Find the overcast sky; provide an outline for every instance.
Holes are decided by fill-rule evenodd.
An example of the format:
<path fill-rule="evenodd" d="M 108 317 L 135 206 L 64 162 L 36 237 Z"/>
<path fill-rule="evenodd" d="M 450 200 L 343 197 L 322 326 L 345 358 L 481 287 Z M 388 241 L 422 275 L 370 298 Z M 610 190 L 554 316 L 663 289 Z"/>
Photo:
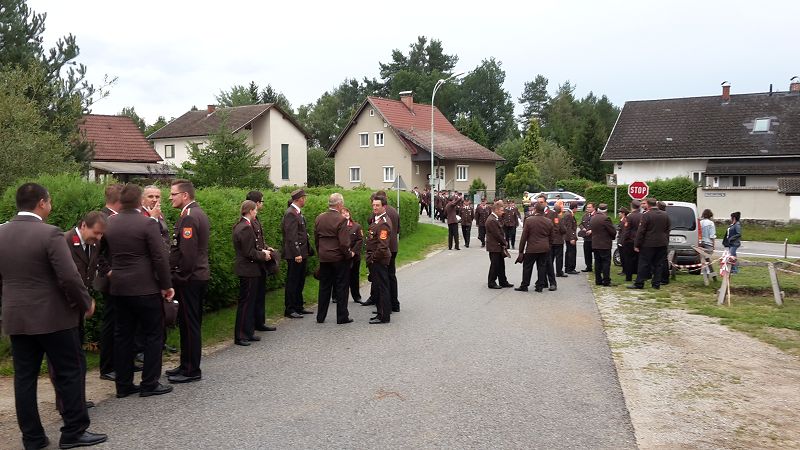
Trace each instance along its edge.
<path fill-rule="evenodd" d="M 108 1 L 28 0 L 34 11 L 47 13 L 45 40 L 48 46 L 65 33 L 76 35 L 81 51 L 79 61 L 87 65 L 91 80 L 97 84 L 105 74 L 118 77 L 109 97 L 96 104 L 93 113 L 113 114 L 130 105 L 150 124 L 159 116 L 178 117 L 194 105 L 202 108 L 215 102 L 216 93 L 235 84 L 268 83 L 285 94 L 294 106 L 312 102 L 347 77 L 378 76 L 378 61 L 389 61 L 392 48 L 404 50 L 421 34 L 441 40 L 447 53 L 459 55 L 458 70 L 470 70 L 491 55 L 501 61 L 506 72 L 505 87 L 516 101 L 525 83 L 540 73 L 549 78 L 551 92 L 567 78 L 576 85 L 579 97 L 590 91 L 607 95 L 618 106 L 628 100 L 720 94 L 722 80 L 732 82 L 732 93 L 765 92 L 773 82 L 776 90 L 787 90 L 790 77 L 800 74 L 800 25 L 800 1 L 611 1 L 507 1 L 457 2 L 408 0 L 396 2 L 296 1 L 244 1 L 208 2 L 168 0 Z"/>

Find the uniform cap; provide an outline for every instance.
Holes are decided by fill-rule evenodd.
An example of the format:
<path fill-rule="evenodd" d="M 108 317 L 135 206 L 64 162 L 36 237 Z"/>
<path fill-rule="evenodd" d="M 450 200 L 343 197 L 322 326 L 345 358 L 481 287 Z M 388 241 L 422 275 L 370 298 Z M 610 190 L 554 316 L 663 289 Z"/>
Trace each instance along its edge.
<path fill-rule="evenodd" d="M 306 196 L 305 190 L 301 189 L 297 189 L 291 193 L 291 199 L 293 200 L 297 200 L 301 198 Z"/>

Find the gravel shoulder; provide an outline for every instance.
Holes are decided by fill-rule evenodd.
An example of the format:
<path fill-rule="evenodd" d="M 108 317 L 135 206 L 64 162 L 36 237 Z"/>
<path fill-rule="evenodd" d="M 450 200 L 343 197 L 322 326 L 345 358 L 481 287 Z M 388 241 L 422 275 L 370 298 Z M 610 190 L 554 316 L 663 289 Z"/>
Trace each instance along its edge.
<path fill-rule="evenodd" d="M 637 293 L 602 290 L 595 290 L 596 299 L 604 324 L 627 405 L 635 430 L 638 446 L 643 449 L 800 448 L 800 358 L 719 324 L 717 319 L 692 314 L 682 309 L 665 308 Z"/>

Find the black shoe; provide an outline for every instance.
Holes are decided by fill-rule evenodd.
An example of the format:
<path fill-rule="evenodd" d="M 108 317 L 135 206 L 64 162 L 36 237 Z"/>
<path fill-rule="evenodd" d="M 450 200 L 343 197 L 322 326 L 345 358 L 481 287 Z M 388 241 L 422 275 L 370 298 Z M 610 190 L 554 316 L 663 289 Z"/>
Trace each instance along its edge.
<path fill-rule="evenodd" d="M 85 403 L 86 409 L 93 408 L 96 406 L 94 402 L 90 401 L 86 401 Z"/>
<path fill-rule="evenodd" d="M 113 371 L 108 373 L 102 374 L 100 374 L 100 379 L 102 380 L 111 381 L 115 381 L 116 379 L 116 373 Z"/>
<path fill-rule="evenodd" d="M 173 354 L 178 352 L 178 350 L 177 348 L 167 344 L 164 344 L 164 350 L 170 353 L 174 353 Z"/>
<path fill-rule="evenodd" d="M 136 372 L 142 372 L 143 370 L 143 366 L 135 365 L 133 367 L 133 371 Z"/>
<path fill-rule="evenodd" d="M 260 325 L 256 327 L 255 326 L 255 330 L 260 331 L 276 331 L 276 328 L 265 325 Z"/>
<path fill-rule="evenodd" d="M 194 376 L 186 376 L 182 374 L 172 376 L 168 377 L 168 382 L 173 384 L 180 383 L 188 383 L 202 380 L 200 375 Z"/>
<path fill-rule="evenodd" d="M 625 287 L 628 289 L 643 289 L 643 286 L 631 285 L 629 285 Z"/>
<path fill-rule="evenodd" d="M 567 275 L 562 273 L 563 274 L 557 274 L 556 277 L 560 277 L 564 278 L 568 277 Z"/>
<path fill-rule="evenodd" d="M 555 291 L 557 290 L 557 286 L 551 286 L 547 289 L 550 291 Z"/>
<path fill-rule="evenodd" d="M 513 289 L 516 291 L 527 292 L 529 288 L 521 286 Z"/>
<path fill-rule="evenodd" d="M 389 321 L 383 321 L 377 317 L 372 319 L 367 323 L 372 324 L 376 324 L 389 323 Z"/>
<path fill-rule="evenodd" d="M 182 369 L 179 365 L 178 367 L 171 369 L 169 369 L 165 371 L 165 375 L 169 376 L 173 376 L 178 375 L 182 373 Z"/>
<path fill-rule="evenodd" d="M 258 336 L 252 335 L 254 336 L 251 336 L 247 337 L 247 341 L 261 341 L 261 338 Z"/>
<path fill-rule="evenodd" d="M 351 318 L 349 318 L 344 321 L 339 322 L 338 320 L 337 323 L 338 324 L 345 324 L 352 323 L 354 320 Z"/>
<path fill-rule="evenodd" d="M 138 362 L 143 363 L 144 361 L 144 355 L 141 351 L 140 353 L 137 353 L 135 357 L 135 361 Z"/>
<path fill-rule="evenodd" d="M 86 431 L 80 436 L 74 440 L 67 441 L 61 440 L 59 442 L 59 449 L 66 449 L 78 447 L 83 447 L 96 445 L 107 441 L 107 434 L 97 434 Z"/>
<path fill-rule="evenodd" d="M 660 290 L 660 285 L 652 285 L 652 288 L 658 290 Z"/>
<path fill-rule="evenodd" d="M 302 309 L 300 312 L 300 314 L 306 315 L 307 314 L 314 314 L 314 312 L 306 309 Z"/>
<path fill-rule="evenodd" d="M 397 307 L 393 307 L 392 306 L 391 311 L 395 313 L 399 313 L 400 312 L 400 308 L 398 305 Z"/>
<path fill-rule="evenodd" d="M 119 388 L 117 389 L 116 396 L 118 398 L 124 398 L 130 395 L 141 392 L 141 389 L 139 385 L 133 385 L 125 389 L 120 390 Z"/>
<path fill-rule="evenodd" d="M 331 302 L 331 303 L 335 303 L 333 304 L 337 303 L 337 300 L 336 299 L 332 299 Z"/>
<path fill-rule="evenodd" d="M 469 248 L 469 245 L 465 245 L 465 248 Z"/>
<path fill-rule="evenodd" d="M 243 340 L 235 340 L 235 345 L 244 346 L 249 346 L 251 345 L 250 342 L 245 339 L 241 339 Z"/>
<path fill-rule="evenodd" d="M 568 274 L 574 275 L 578 275 L 581 273 L 575 270 L 572 270 L 570 271 L 565 272 Z"/>
<path fill-rule="evenodd" d="M 370 299 L 369 298 L 366 302 L 362 302 L 361 305 L 364 306 L 370 306 L 375 305 L 374 301 L 373 301 Z"/>
<path fill-rule="evenodd" d="M 458 247 L 456 247 L 455 250 L 460 250 L 460 248 Z"/>
<path fill-rule="evenodd" d="M 155 388 L 146 390 L 142 390 L 139 394 L 140 397 L 146 397 L 165 394 L 169 393 L 173 391 L 173 387 L 168 385 L 163 385 L 159 383 Z"/>
<path fill-rule="evenodd" d="M 606 287 L 610 287 L 615 286 L 614 284 L 609 282 L 610 283 L 603 283 L 603 286 Z"/>
<path fill-rule="evenodd" d="M 285 314 L 284 315 L 285 317 L 294 319 L 298 319 L 303 318 L 303 315 L 299 314 L 295 312 L 291 312 L 293 313 Z"/>
<path fill-rule="evenodd" d="M 495 284 L 496 285 L 489 285 L 488 288 L 491 289 L 503 289 L 500 286 Z"/>
<path fill-rule="evenodd" d="M 34 443 L 29 443 L 23 442 L 24 449 L 27 450 L 36 450 L 48 447 L 50 444 L 50 439 L 45 436 L 43 439 L 38 442 Z"/>
<path fill-rule="evenodd" d="M 581 271 L 582 272 L 590 272 L 594 271 L 590 268 L 586 268 Z"/>
<path fill-rule="evenodd" d="M 508 283 L 504 284 L 501 284 L 500 287 L 503 288 L 509 288 L 514 287 L 514 284 Z"/>
<path fill-rule="evenodd" d="M 354 303 L 362 304 L 361 298 L 359 297 L 360 298 L 355 298 L 353 299 Z"/>
<path fill-rule="evenodd" d="M 539 293 L 543 292 L 543 288 L 535 288 L 534 291 L 538 293 Z"/>

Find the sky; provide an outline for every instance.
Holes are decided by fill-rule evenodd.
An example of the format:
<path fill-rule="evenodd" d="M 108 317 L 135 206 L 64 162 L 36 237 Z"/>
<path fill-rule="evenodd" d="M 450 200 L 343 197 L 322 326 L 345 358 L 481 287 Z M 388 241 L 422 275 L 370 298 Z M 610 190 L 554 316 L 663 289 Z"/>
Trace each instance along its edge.
<path fill-rule="evenodd" d="M 82 52 L 77 60 L 87 66 L 90 82 L 101 84 L 105 75 L 118 78 L 107 97 L 94 104 L 93 114 L 115 114 L 130 105 L 150 124 L 159 116 L 178 117 L 192 107 L 205 108 L 221 90 L 253 81 L 262 86 L 269 84 L 286 95 L 294 107 L 312 102 L 347 78 L 378 77 L 378 62 L 389 62 L 392 49 L 407 50 L 420 34 L 442 41 L 446 53 L 459 55 L 458 71 L 470 71 L 484 59 L 495 56 L 506 72 L 505 88 L 516 102 L 525 84 L 541 73 L 549 79 L 551 93 L 566 80 L 577 86 L 576 95 L 605 94 L 618 106 L 629 100 L 719 95 L 722 81 L 730 81 L 733 93 L 767 92 L 771 82 L 775 90 L 787 91 L 790 77 L 800 74 L 799 31 L 800 1 L 612 1 L 446 1 L 360 2 L 334 1 L 239 1 L 215 2 L 175 0 L 101 1 L 27 0 L 33 10 L 47 13 L 45 43 L 49 48 L 61 35 L 74 34 Z"/>

